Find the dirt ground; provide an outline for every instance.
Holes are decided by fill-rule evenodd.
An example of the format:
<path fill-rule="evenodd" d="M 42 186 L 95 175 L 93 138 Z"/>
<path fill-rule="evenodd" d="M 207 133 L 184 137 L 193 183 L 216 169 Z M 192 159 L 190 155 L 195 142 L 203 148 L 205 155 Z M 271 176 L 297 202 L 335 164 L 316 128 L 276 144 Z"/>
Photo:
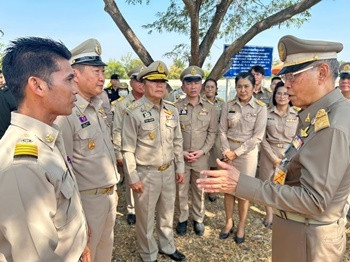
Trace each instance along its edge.
<path fill-rule="evenodd" d="M 216 202 L 212 203 L 206 199 L 206 203 L 205 234 L 201 237 L 196 236 L 193 231 L 192 221 L 189 219 L 188 231 L 186 235 L 181 237 L 175 233 L 176 219 L 174 219 L 174 228 L 175 244 L 178 249 L 186 255 L 186 260 L 191 262 L 220 261 L 271 261 L 271 230 L 264 227 L 262 223 L 265 213 L 263 206 L 251 203 L 246 226 L 246 240 L 242 245 L 237 245 L 233 240 L 233 235 L 224 240 L 220 240 L 218 237 L 224 222 L 225 217 L 223 203 L 223 195 L 218 193 Z M 118 187 L 119 202 L 117 210 L 117 217 L 115 227 L 115 235 L 113 257 L 113 261 L 142 261 L 139 256 L 137 249 L 135 231 L 135 227 L 127 225 L 126 218 L 125 183 Z M 343 261 L 350 261 L 350 222 L 347 225 L 347 250 Z M 158 261 L 172 261 L 163 255 L 158 255 Z M 237 214 L 234 221 L 238 221 Z"/>

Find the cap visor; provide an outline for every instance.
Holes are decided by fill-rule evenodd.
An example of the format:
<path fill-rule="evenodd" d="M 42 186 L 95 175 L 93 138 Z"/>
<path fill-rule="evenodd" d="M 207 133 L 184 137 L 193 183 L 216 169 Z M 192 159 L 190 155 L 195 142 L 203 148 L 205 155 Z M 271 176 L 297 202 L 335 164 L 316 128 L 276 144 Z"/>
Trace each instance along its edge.
<path fill-rule="evenodd" d="M 108 65 L 102 62 L 103 61 L 99 61 L 95 60 L 97 61 L 87 61 L 79 63 L 74 63 L 77 64 L 85 65 L 98 66 L 106 66 Z"/>
<path fill-rule="evenodd" d="M 188 76 L 190 77 L 185 77 L 184 76 L 183 81 L 190 82 L 197 82 L 202 81 L 202 78 L 199 76 Z"/>
<path fill-rule="evenodd" d="M 304 63 L 296 65 L 295 65 L 284 67 L 279 71 L 277 75 L 283 75 L 289 73 L 290 73 L 298 71 L 307 66 L 310 64 L 314 63 L 316 61 L 310 61 L 305 63 Z"/>

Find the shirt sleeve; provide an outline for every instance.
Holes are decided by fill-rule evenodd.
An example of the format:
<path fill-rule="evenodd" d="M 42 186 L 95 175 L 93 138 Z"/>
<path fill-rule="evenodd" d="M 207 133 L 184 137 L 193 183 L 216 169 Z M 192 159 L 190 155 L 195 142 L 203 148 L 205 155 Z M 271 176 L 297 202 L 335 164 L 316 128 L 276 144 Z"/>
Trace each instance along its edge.
<path fill-rule="evenodd" d="M 261 143 L 262 150 L 264 150 L 264 152 L 271 162 L 274 162 L 277 158 L 278 160 L 278 158 L 274 152 L 270 144 L 266 139 L 266 131 L 265 134 Z"/>
<path fill-rule="evenodd" d="M 4 196 L 10 197 L 0 197 L 0 204 L 2 211 L 0 214 L 1 235 L 5 238 L 10 245 L 12 257 L 14 261 L 62 261 L 62 259 L 54 252 L 58 244 L 58 237 L 57 230 L 52 219 L 56 212 L 57 204 L 54 186 L 48 182 L 44 171 L 39 166 L 30 164 L 18 166 L 14 165 L 9 169 L 1 173 L 0 193 Z"/>
<path fill-rule="evenodd" d="M 265 105 L 257 114 L 257 116 L 252 137 L 247 140 L 243 143 L 242 142 L 241 146 L 234 150 L 235 154 L 239 157 L 241 155 L 251 151 L 257 145 L 261 142 L 265 133 L 266 126 L 267 120 L 267 109 Z"/>
<path fill-rule="evenodd" d="M 229 151 L 230 151 L 230 146 L 227 138 L 228 124 L 227 118 L 228 116 L 228 103 L 226 103 L 221 112 L 220 122 L 219 133 L 222 146 L 222 152 L 223 154 Z"/>
<path fill-rule="evenodd" d="M 208 153 L 213 146 L 215 142 L 217 134 L 217 122 L 218 124 L 216 109 L 215 111 L 215 107 L 211 107 L 211 111 L 210 112 L 211 116 L 209 124 L 209 129 L 208 127 L 206 139 L 203 147 L 202 148 L 203 152 L 206 154 Z"/>
<path fill-rule="evenodd" d="M 114 116 L 113 121 L 113 141 L 117 159 L 122 159 L 123 157 L 121 151 L 121 129 L 124 112 L 121 107 L 120 104 L 117 103 L 115 106 Z"/>
<path fill-rule="evenodd" d="M 139 181 L 140 179 L 137 172 L 136 165 L 136 158 L 135 156 L 137 139 L 138 129 L 139 128 L 137 119 L 127 110 L 123 120 L 122 137 L 121 151 L 125 160 L 125 164 L 130 183 L 133 184 Z"/>
<path fill-rule="evenodd" d="M 185 171 L 185 166 L 183 154 L 183 139 L 181 130 L 180 125 L 179 118 L 179 114 L 177 108 L 174 108 L 175 110 L 176 115 L 177 119 L 177 124 L 174 131 L 174 143 L 175 171 L 177 173 L 184 173 Z"/>
<path fill-rule="evenodd" d="M 347 136 L 341 131 L 336 129 L 328 128 L 321 131 L 300 149 L 300 154 L 293 167 L 293 161 L 286 167 L 289 173 L 291 168 L 300 168 L 301 175 L 300 178 L 300 186 L 276 185 L 269 181 L 263 181 L 243 175 L 240 176 L 237 187 L 236 196 L 262 204 L 277 208 L 282 210 L 309 215 L 318 215 L 325 211 L 338 189 L 346 174 L 350 163 L 349 142 Z M 322 148 L 327 148 L 327 150 L 321 150 L 320 145 L 320 141 L 322 141 Z"/>

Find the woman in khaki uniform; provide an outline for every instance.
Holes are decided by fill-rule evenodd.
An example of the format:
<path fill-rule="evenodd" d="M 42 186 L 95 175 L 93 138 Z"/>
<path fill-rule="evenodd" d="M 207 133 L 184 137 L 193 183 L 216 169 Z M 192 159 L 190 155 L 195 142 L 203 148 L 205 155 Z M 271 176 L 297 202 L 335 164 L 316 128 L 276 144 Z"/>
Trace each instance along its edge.
<path fill-rule="evenodd" d="M 224 105 L 224 100 L 221 98 L 217 97 L 218 91 L 217 82 L 215 79 L 209 78 L 207 79 L 206 79 L 203 85 L 203 93 L 204 91 L 203 99 L 208 102 L 214 106 L 217 113 L 217 117 L 219 123 L 222 109 Z M 217 168 L 216 160 L 217 158 L 222 159 L 221 144 L 219 133 L 216 138 L 215 143 L 211 150 L 210 149 L 209 165 L 211 170 L 216 170 Z M 209 193 L 208 196 L 210 202 L 214 202 L 216 201 L 216 197 L 214 193 Z"/>
<path fill-rule="evenodd" d="M 266 106 L 262 101 L 258 100 L 253 97 L 253 91 L 255 83 L 254 77 L 251 73 L 243 72 L 238 75 L 235 80 L 236 90 L 237 94 L 236 98 L 228 102 L 222 111 L 220 122 L 220 135 L 222 146 L 222 153 L 227 162 L 236 167 L 242 174 L 254 177 L 256 172 L 258 157 L 258 144 L 262 141 L 266 126 L 267 114 Z M 249 206 L 249 201 L 242 199 L 238 199 L 239 223 L 234 238 L 235 242 L 239 244 L 245 242 L 245 223 Z M 234 195 L 226 194 L 224 196 L 226 219 L 226 223 L 220 234 L 219 238 L 224 239 L 228 237 L 234 226 L 233 219 L 233 214 L 235 199 Z"/>
<path fill-rule="evenodd" d="M 291 103 L 288 97 L 287 90 L 284 86 L 284 82 L 279 82 L 276 86 L 272 98 L 273 106 L 268 109 L 267 116 L 267 120 L 266 133 L 262 142 L 261 146 L 259 177 L 262 181 L 270 180 L 273 175 L 276 165 L 280 163 L 285 156 L 285 152 L 296 132 L 298 123 L 297 108 L 291 107 Z M 267 227 L 271 227 L 273 215 L 273 208 L 266 206 L 266 216 L 263 224 Z"/>

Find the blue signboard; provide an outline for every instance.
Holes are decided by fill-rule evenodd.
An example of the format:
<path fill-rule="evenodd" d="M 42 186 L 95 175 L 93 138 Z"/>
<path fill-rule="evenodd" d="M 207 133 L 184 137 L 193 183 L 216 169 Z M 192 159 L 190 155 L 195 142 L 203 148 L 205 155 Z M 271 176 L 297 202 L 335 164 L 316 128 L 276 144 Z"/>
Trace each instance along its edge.
<path fill-rule="evenodd" d="M 244 46 L 241 50 L 232 57 L 233 62 L 230 68 L 223 76 L 227 78 L 234 77 L 241 72 L 248 71 L 252 66 L 257 65 L 264 67 L 265 72 L 265 76 L 271 76 L 272 59 L 273 47 L 249 46 Z M 229 46 L 225 44 L 224 49 L 225 49 Z"/>

